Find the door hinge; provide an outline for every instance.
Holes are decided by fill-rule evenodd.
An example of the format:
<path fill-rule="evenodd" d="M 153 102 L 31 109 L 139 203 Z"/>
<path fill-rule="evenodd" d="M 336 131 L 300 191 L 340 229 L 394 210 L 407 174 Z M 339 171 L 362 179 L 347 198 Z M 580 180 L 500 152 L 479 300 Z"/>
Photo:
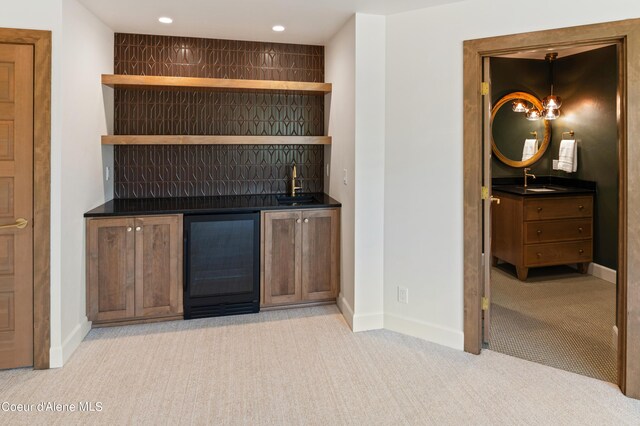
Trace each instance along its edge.
<path fill-rule="evenodd" d="M 487 82 L 482 82 L 481 85 L 481 95 L 488 95 L 489 93 L 489 83 Z"/>
<path fill-rule="evenodd" d="M 489 299 L 486 297 L 482 297 L 482 309 L 483 311 L 487 311 L 489 308 Z"/>
<path fill-rule="evenodd" d="M 485 186 L 482 186 L 481 189 L 481 196 L 482 200 L 485 200 L 489 198 L 489 188 Z"/>

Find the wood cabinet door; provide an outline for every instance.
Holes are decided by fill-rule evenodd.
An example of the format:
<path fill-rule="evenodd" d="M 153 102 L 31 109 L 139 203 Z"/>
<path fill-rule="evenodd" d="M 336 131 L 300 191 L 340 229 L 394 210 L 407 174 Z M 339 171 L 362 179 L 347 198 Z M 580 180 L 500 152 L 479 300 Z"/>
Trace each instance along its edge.
<path fill-rule="evenodd" d="M 332 299 L 337 296 L 339 279 L 339 211 L 335 209 L 328 209 L 324 210 L 312 210 L 303 212 L 302 231 L 302 300 L 315 300 Z"/>
<path fill-rule="evenodd" d="M 130 218 L 116 218 L 112 219 L 88 219 L 87 224 L 87 280 L 88 284 L 87 301 L 87 316 L 90 321 L 107 321 L 133 318 L 135 314 L 135 291 L 134 287 L 135 277 L 135 243 L 134 220 Z"/>
<path fill-rule="evenodd" d="M 179 215 L 169 216 L 149 216 L 135 219 L 135 246 L 135 313 L 136 317 L 142 317 L 172 315 L 178 315 L 183 311 L 182 300 L 182 221 Z"/>
<path fill-rule="evenodd" d="M 263 217 L 263 238 L 262 245 L 263 249 L 262 266 L 263 272 L 262 276 L 264 305 L 270 305 L 286 303 L 293 303 L 301 300 L 301 226 L 302 220 L 301 211 L 290 211 L 264 212 Z"/>

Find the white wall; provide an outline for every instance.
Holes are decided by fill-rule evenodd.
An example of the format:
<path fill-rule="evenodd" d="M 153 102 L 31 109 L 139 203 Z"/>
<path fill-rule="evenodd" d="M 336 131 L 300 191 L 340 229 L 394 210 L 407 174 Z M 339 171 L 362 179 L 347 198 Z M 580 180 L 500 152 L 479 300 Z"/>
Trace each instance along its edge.
<path fill-rule="evenodd" d="M 85 254 L 85 231 L 83 213 L 113 197 L 112 178 L 107 183 L 103 179 L 104 166 L 108 164 L 113 171 L 113 148 L 101 146 L 100 135 L 107 134 L 107 117 L 105 113 L 105 103 L 110 113 L 112 109 L 113 89 L 103 89 L 100 80 L 101 73 L 113 73 L 114 32 L 75 0 L 62 0 L 62 157 L 61 180 L 61 232 L 64 237 L 61 242 L 60 332 L 61 336 L 60 345 L 52 345 L 51 366 L 61 366 L 77 347 L 91 327 L 86 317 Z"/>
<path fill-rule="evenodd" d="M 637 0 L 583 1 L 556 1 L 518 2 L 503 0 L 471 0 L 387 17 L 385 195 L 385 271 L 385 327 L 459 349 L 463 348 L 463 117 L 463 40 L 640 17 L 640 4 Z M 399 285 L 409 288 L 409 305 L 398 304 L 396 294 Z"/>
<path fill-rule="evenodd" d="M 354 175 L 355 193 L 354 272 L 355 296 L 353 331 L 359 331 L 382 328 L 384 321 L 383 286 L 384 218 L 385 109 L 385 16 L 356 13 L 355 24 L 355 171 Z"/>
<path fill-rule="evenodd" d="M 325 192 L 342 203 L 341 218 L 341 287 L 338 299 L 338 305 L 349 325 L 353 327 L 355 297 L 354 278 L 355 189 L 353 175 L 355 167 L 355 58 L 355 31 L 356 23 L 354 15 L 325 46 L 325 81 L 332 83 L 333 91 L 327 97 L 325 116 L 328 135 L 332 137 L 332 145 L 325 149 L 325 162 L 330 164 L 330 176 L 325 181 Z M 343 184 L 343 169 L 347 170 L 347 185 Z"/>

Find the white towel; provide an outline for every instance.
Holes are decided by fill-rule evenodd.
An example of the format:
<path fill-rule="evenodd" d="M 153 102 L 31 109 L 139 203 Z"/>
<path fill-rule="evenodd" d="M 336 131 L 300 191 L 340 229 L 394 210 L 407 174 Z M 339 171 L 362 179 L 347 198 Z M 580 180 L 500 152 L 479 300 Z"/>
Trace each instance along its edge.
<path fill-rule="evenodd" d="M 535 155 L 538 150 L 538 143 L 537 139 L 526 139 L 524 143 L 524 145 L 522 157 L 522 161 L 528 160 L 529 159 Z"/>
<path fill-rule="evenodd" d="M 559 154 L 558 169 L 569 173 L 577 171 L 577 144 L 575 140 L 570 140 L 562 140 L 560 145 Z"/>

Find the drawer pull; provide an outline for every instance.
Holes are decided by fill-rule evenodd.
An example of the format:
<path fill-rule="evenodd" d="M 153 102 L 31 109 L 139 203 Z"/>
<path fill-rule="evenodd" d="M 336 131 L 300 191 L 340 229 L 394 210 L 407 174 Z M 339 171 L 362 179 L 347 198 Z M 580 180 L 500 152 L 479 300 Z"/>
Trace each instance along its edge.
<path fill-rule="evenodd" d="M 579 251 L 579 254 L 583 254 L 584 252 L 583 248 L 582 250 L 581 248 Z"/>
<path fill-rule="evenodd" d="M 136 227 L 136 232 L 139 232 L 143 229 L 139 226 Z"/>
<path fill-rule="evenodd" d="M 542 253 L 540 252 L 538 252 L 537 255 L 538 258 L 541 258 L 542 257 Z"/>
<path fill-rule="evenodd" d="M 584 208 L 583 204 L 582 206 L 581 204 L 578 208 L 580 209 L 578 210 L 583 210 Z"/>
<path fill-rule="evenodd" d="M 540 230 L 535 231 L 537 232 L 537 235 L 541 235 L 542 231 Z"/>
<path fill-rule="evenodd" d="M 127 227 L 127 232 L 131 232 L 132 231 L 132 227 Z"/>
<path fill-rule="evenodd" d="M 579 227 L 578 230 L 579 233 L 582 233 L 583 232 L 583 228 L 581 227 Z"/>
<path fill-rule="evenodd" d="M 537 210 L 539 212 L 541 212 L 543 210 L 542 207 L 538 207 Z"/>
<path fill-rule="evenodd" d="M 301 223 L 301 221 L 302 220 L 298 219 L 297 218 L 296 223 L 300 224 L 298 223 Z"/>
<path fill-rule="evenodd" d="M 304 220 L 304 223 L 308 223 L 309 221 L 308 217 L 307 219 L 306 217 Z"/>

